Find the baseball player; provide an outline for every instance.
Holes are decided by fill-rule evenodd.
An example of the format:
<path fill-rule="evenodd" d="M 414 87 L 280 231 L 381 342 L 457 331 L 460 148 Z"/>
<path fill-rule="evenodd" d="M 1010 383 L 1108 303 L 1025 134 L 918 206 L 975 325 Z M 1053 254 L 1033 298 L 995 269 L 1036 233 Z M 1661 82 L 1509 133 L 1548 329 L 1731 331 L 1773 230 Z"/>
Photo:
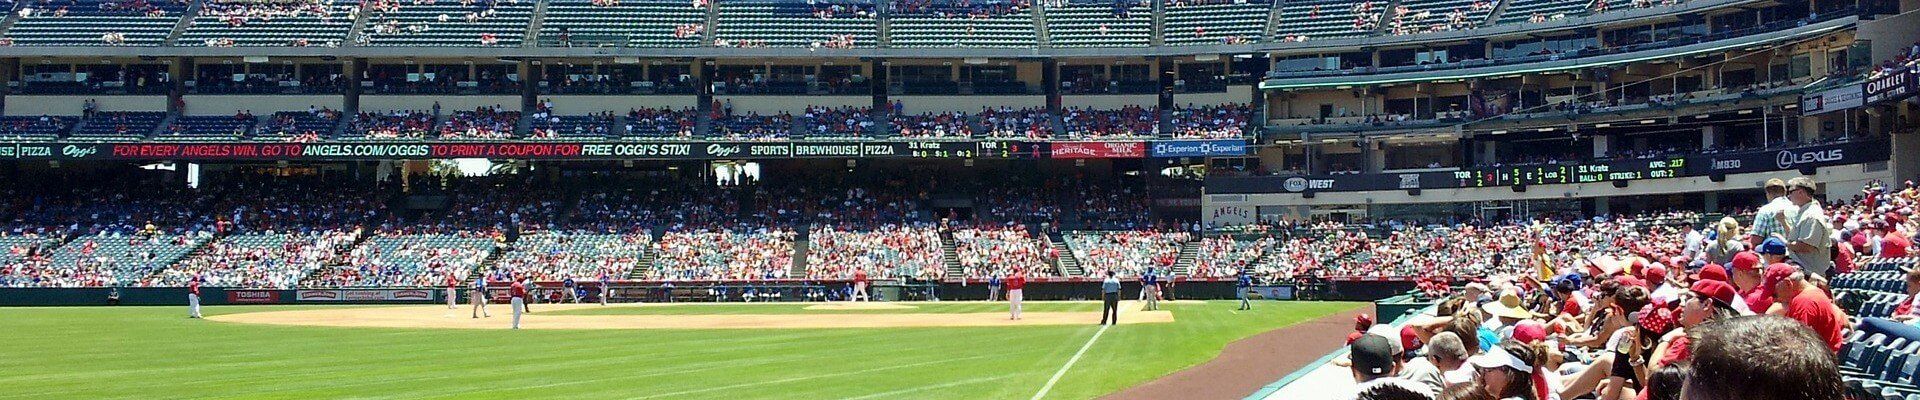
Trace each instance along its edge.
<path fill-rule="evenodd" d="M 995 272 L 990 277 L 988 282 L 989 290 L 989 301 L 1000 301 L 1000 292 L 1002 285 L 1002 280 L 999 272 Z"/>
<path fill-rule="evenodd" d="M 512 329 L 519 329 L 522 315 L 525 308 L 527 293 L 524 283 L 525 279 L 516 279 L 511 283 L 510 290 L 510 297 L 511 307 L 513 310 Z"/>
<path fill-rule="evenodd" d="M 853 281 L 854 289 L 850 297 L 850 301 L 872 301 L 867 291 L 868 277 L 864 269 L 857 269 L 854 273 Z"/>
<path fill-rule="evenodd" d="M 1236 289 L 1237 295 L 1241 303 L 1238 310 L 1251 310 L 1251 305 L 1249 298 L 1249 294 L 1252 278 L 1249 272 L 1246 268 L 1241 268 L 1238 274 L 1238 279 L 1236 283 Z"/>
<path fill-rule="evenodd" d="M 188 299 L 190 310 L 189 318 L 202 318 L 200 303 L 200 299 L 201 277 L 197 276 L 189 280 L 189 290 Z"/>
<path fill-rule="evenodd" d="M 1007 290 L 1007 296 L 1010 303 L 1010 319 L 1015 320 L 1020 320 L 1021 316 L 1023 295 L 1023 290 L 1026 280 L 1024 269 L 1017 267 L 1013 270 L 1013 275 L 1008 278 L 1005 283 Z"/>
<path fill-rule="evenodd" d="M 451 272 L 445 273 L 446 283 L 446 291 L 445 295 L 448 309 L 452 310 L 457 308 L 456 303 L 457 303 L 456 292 L 459 281 Z"/>
<path fill-rule="evenodd" d="M 563 281 L 563 285 L 571 302 L 576 304 L 580 302 L 580 293 L 577 291 L 576 282 L 572 276 L 568 275 Z"/>
<path fill-rule="evenodd" d="M 610 275 L 603 271 L 599 276 L 600 289 L 599 303 L 603 306 L 607 305 L 608 298 L 610 295 Z"/>
<path fill-rule="evenodd" d="M 530 277 L 526 276 L 522 276 L 515 280 L 515 283 L 521 286 L 522 296 L 521 302 L 517 304 L 517 308 L 528 314 L 532 313 L 531 312 L 529 305 L 537 301 L 537 297 L 527 295 L 527 291 L 532 290 L 538 291 L 534 285 Z"/>
<path fill-rule="evenodd" d="M 1157 310 L 1159 295 L 1158 276 L 1152 267 L 1148 267 L 1145 272 L 1141 280 L 1142 286 L 1142 294 L 1146 302 L 1145 310 L 1150 311 Z"/>
<path fill-rule="evenodd" d="M 486 308 L 488 301 L 489 292 L 488 287 L 488 277 L 482 276 L 475 280 L 471 295 L 470 302 L 473 306 L 473 318 L 480 318 L 483 316 L 491 318 Z"/>

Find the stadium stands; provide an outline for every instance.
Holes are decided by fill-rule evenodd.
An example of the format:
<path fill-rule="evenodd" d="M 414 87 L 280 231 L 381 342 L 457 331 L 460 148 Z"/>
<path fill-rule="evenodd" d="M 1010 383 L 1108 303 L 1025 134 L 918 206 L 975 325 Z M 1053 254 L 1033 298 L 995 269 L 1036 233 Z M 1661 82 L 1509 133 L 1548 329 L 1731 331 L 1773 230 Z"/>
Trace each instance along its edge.
<path fill-rule="evenodd" d="M 1254 113 L 1250 106 L 1243 104 L 1225 104 L 1221 105 L 1176 107 L 1170 110 L 1168 117 L 1174 130 L 1170 135 L 1180 138 L 1236 138 L 1245 137 L 1252 133 L 1247 130 L 1249 120 Z"/>
<path fill-rule="evenodd" d="M 1067 137 L 1075 139 L 1099 139 L 1142 138 L 1155 136 L 1159 130 L 1157 124 L 1157 109 L 1130 106 L 1115 110 L 1109 110 L 1074 107 L 1063 111 L 1062 120 L 1065 124 L 1062 129 Z"/>
<path fill-rule="evenodd" d="M 397 111 L 388 113 L 375 113 L 363 112 L 359 114 L 349 127 L 343 138 L 351 140 L 375 140 L 420 139 L 425 138 L 432 132 L 436 124 L 433 115 L 417 111 Z"/>
<path fill-rule="evenodd" d="M 1167 46 L 1236 44 L 1255 43 L 1262 40 L 1274 1 L 1165 0 L 1165 25 L 1162 35 Z"/>
<path fill-rule="evenodd" d="M 336 47 L 345 42 L 360 6 L 356 0 L 304 0 L 265 2 L 254 1 L 210 0 L 205 2 L 177 42 L 180 46 L 234 47 L 309 47 Z"/>
<path fill-rule="evenodd" d="M 434 287 L 442 286 L 448 276 L 464 281 L 492 251 L 494 239 L 472 232 L 417 234 L 398 231 L 384 231 L 375 233 L 345 255 L 346 261 L 342 266 L 331 266 L 317 270 L 299 283 L 303 287 L 393 287 L 397 286 Z"/>
<path fill-rule="evenodd" d="M 810 248 L 807 254 L 808 279 L 850 279 L 857 270 L 864 270 L 873 279 L 913 278 L 935 280 L 943 278 L 946 271 L 942 253 L 942 243 L 935 230 L 931 226 L 889 224 L 869 229 L 861 229 L 842 226 L 816 226 L 809 232 L 808 239 Z"/>
<path fill-rule="evenodd" d="M 688 1 L 652 0 L 549 0 L 540 34 L 542 46 L 578 47 L 618 47 L 685 48 L 701 46 L 705 35 L 706 7 L 690 7 Z"/>
<path fill-rule="evenodd" d="M 653 280 L 751 280 L 788 278 L 792 269 L 794 232 L 782 229 L 731 230 L 726 229 L 697 229 L 688 231 L 668 232 L 659 241 L 653 267 L 645 273 L 645 278 Z"/>
<path fill-rule="evenodd" d="M 1328 0 L 1284 1 L 1280 23 L 1276 30 L 1276 41 L 1287 42 L 1355 37 L 1369 34 L 1378 29 L 1384 9 L 1388 3 L 1369 0 L 1356 3 L 1347 1 Z"/>
<path fill-rule="evenodd" d="M 876 46 L 877 27 L 874 3 L 870 0 L 851 0 L 804 2 L 788 2 L 764 0 L 722 0 L 714 2 L 719 14 L 719 22 L 713 29 L 715 47 L 762 47 L 828 49 L 868 48 Z"/>
<path fill-rule="evenodd" d="M 367 46 L 400 47 L 519 47 L 526 32 L 536 2 L 513 0 L 483 0 L 442 3 L 395 0 L 375 0 L 366 3 L 369 10 L 366 25 L 359 33 L 357 43 Z"/>
<path fill-rule="evenodd" d="M 252 138 L 260 140 L 311 142 L 331 135 L 340 122 L 340 111 L 325 109 L 316 109 L 312 111 L 288 111 L 276 112 L 265 121 Z"/>
<path fill-rule="evenodd" d="M 43 141 L 56 139 L 62 136 L 70 129 L 78 119 L 73 117 L 37 116 L 9 116 L 0 118 L 0 139 L 32 141 Z"/>
<path fill-rule="evenodd" d="M 228 116 L 181 116 L 176 118 L 171 125 L 163 129 L 154 139 L 163 140 L 234 140 L 246 137 L 250 134 L 258 119 L 254 115 L 245 113 Z"/>
<path fill-rule="evenodd" d="M 890 46 L 901 48 L 959 47 L 964 48 L 1023 48 L 1036 47 L 1038 39 L 1031 2 L 1024 0 L 973 1 L 928 0 L 892 0 L 890 20 Z"/>
<path fill-rule="evenodd" d="M 1044 139 L 1050 138 L 1054 135 L 1053 117 L 1043 109 L 1033 108 L 1014 109 L 1010 107 L 1003 106 L 997 109 L 993 108 L 984 108 L 978 115 L 982 125 L 987 131 L 987 136 L 995 138 L 1011 138 Z"/>
<path fill-rule="evenodd" d="M 893 115 L 891 125 L 893 136 L 908 138 L 969 138 L 974 136 L 975 132 L 971 124 L 972 119 L 968 113 L 960 112 L 930 113 L 914 115 Z"/>
<path fill-rule="evenodd" d="M 596 279 L 602 274 L 624 280 L 651 248 L 650 235 L 642 233 L 607 234 L 560 231 L 521 236 L 513 245 L 490 269 L 488 276 L 525 276 L 537 281 L 552 282 L 571 278 L 582 281 Z"/>
<path fill-rule="evenodd" d="M 1196 277 L 1232 277 L 1243 269 L 1251 269 L 1279 242 L 1274 237 L 1267 237 L 1251 240 L 1242 240 L 1230 237 L 1209 237 L 1200 240 L 1199 249 L 1194 265 L 1187 271 L 1188 275 Z"/>
<path fill-rule="evenodd" d="M 345 231 L 326 231 L 313 233 L 271 233 L 234 235 L 222 239 L 163 270 L 143 279 L 140 286 L 176 287 L 185 286 L 192 279 L 201 279 L 203 285 L 226 287 L 280 289 L 294 289 L 302 278 L 323 267 L 356 239 L 358 233 Z"/>
<path fill-rule="evenodd" d="M 1060 276 L 1059 272 L 1048 259 L 1046 247 L 1024 227 L 990 227 L 957 229 L 952 233 L 957 257 L 965 272 L 965 278 L 982 279 L 994 276 L 1011 276 L 1010 268 L 1019 267 L 1026 269 L 1027 276 L 1038 277 Z"/>
<path fill-rule="evenodd" d="M 627 136 L 637 138 L 674 138 L 687 139 L 693 137 L 693 132 L 696 127 L 697 111 L 691 108 L 676 110 L 661 108 L 643 108 L 630 110 L 627 116 Z"/>
<path fill-rule="evenodd" d="M 1151 6 L 1140 0 L 1074 0 L 1065 2 L 1055 2 L 1045 10 L 1048 24 L 1049 42 L 1053 47 L 1144 47 L 1150 45 L 1152 33 L 1152 19 Z"/>
<path fill-rule="evenodd" d="M 718 117 L 713 120 L 715 127 L 709 136 L 718 139 L 741 140 L 755 140 L 760 141 L 785 139 L 791 136 L 794 128 L 794 116 L 784 113 L 775 115 L 763 116 L 756 113 Z"/>
<path fill-rule="evenodd" d="M 6 32 L 6 36 L 14 46 L 160 46 L 188 7 L 188 2 L 172 0 L 38 0 L 20 2 L 20 8 L 14 12 L 19 18 Z"/>
<path fill-rule="evenodd" d="M 1076 232 L 1067 234 L 1066 239 L 1076 258 L 1091 276 L 1104 276 L 1104 271 L 1113 271 L 1116 275 L 1124 277 L 1137 277 L 1149 266 L 1163 274 L 1171 270 L 1182 244 L 1192 239 L 1192 234 L 1183 232 L 1139 231 L 1105 231 L 1101 232 Z"/>
<path fill-rule="evenodd" d="M 828 107 L 808 106 L 801 118 L 808 138 L 839 137 L 860 137 L 869 136 L 874 128 L 872 118 L 873 109 L 869 107 Z"/>
<path fill-rule="evenodd" d="M 101 111 L 84 120 L 71 134 L 70 139 L 79 140 L 134 140 L 146 138 L 166 119 L 167 114 L 163 112 L 107 112 Z"/>
<path fill-rule="evenodd" d="M 444 140 L 493 140 L 508 139 L 513 137 L 521 115 L 520 111 L 505 111 L 497 105 L 490 108 L 484 107 L 469 111 L 453 112 L 440 127 L 438 138 Z"/>

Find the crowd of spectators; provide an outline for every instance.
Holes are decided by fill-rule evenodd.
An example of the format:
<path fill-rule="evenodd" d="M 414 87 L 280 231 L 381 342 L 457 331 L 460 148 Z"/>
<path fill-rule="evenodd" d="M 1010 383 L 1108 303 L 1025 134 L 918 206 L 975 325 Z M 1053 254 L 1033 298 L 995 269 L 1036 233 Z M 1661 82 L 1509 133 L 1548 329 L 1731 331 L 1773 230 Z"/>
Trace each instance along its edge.
<path fill-rule="evenodd" d="M 1140 276 L 1147 267 L 1165 275 L 1174 265 L 1182 244 L 1191 241 L 1193 233 L 1181 231 L 1174 232 L 1155 230 L 1130 230 L 1074 233 L 1066 234 L 1066 239 L 1081 267 L 1090 276 L 1106 276 L 1107 271 L 1123 277 Z"/>
<path fill-rule="evenodd" d="M 808 125 L 811 135 L 821 137 L 853 137 L 864 136 L 873 129 L 872 114 L 874 110 L 870 107 L 837 107 L 807 106 L 801 119 Z"/>
<path fill-rule="evenodd" d="M 359 132 L 363 137 L 373 139 L 421 139 L 434 129 L 434 115 L 419 111 L 396 111 L 387 113 L 361 112 L 349 128 L 352 132 Z"/>
<path fill-rule="evenodd" d="M 794 232 L 790 229 L 761 227 L 736 229 L 724 228 L 709 229 L 705 228 L 666 233 L 656 245 L 657 252 L 651 269 L 646 270 L 646 280 L 755 280 L 788 278 L 792 269 Z"/>
<path fill-rule="evenodd" d="M 714 119 L 713 136 L 718 139 L 763 141 L 784 140 L 790 136 L 793 128 L 794 116 L 783 112 L 775 115 L 763 116 L 752 112 L 741 115 L 716 115 Z"/>
<path fill-rule="evenodd" d="M 479 107 L 472 111 L 462 111 L 451 114 L 439 130 L 439 139 L 504 139 L 513 138 L 521 112 L 504 110 L 500 106 L 496 105 L 491 107 Z"/>
<path fill-rule="evenodd" d="M 944 113 L 929 113 L 914 115 L 902 115 L 897 113 L 892 116 L 893 126 L 896 136 L 912 138 L 942 138 L 955 137 L 964 138 L 973 136 L 969 113 L 960 112 L 946 112 Z"/>
<path fill-rule="evenodd" d="M 1016 267 L 1024 269 L 1028 276 L 1035 277 L 1059 276 L 1053 260 L 1058 257 L 1030 232 L 1026 226 L 1010 226 L 987 226 L 958 229 L 952 232 L 956 255 L 968 279 L 981 279 L 1012 276 L 1011 269 Z"/>
<path fill-rule="evenodd" d="M 643 232 L 615 233 L 611 234 L 580 231 L 558 230 L 520 236 L 489 270 L 488 277 L 525 277 L 536 281 L 555 282 L 571 278 L 578 281 L 597 280 L 602 276 L 624 280 L 651 247 L 650 234 Z"/>
<path fill-rule="evenodd" d="M 868 229 L 863 229 L 834 224 L 819 224 L 808 233 L 809 249 L 807 254 L 808 279 L 852 279 L 857 271 L 862 271 L 871 279 L 939 279 L 944 277 L 946 270 L 941 241 L 935 228 L 925 224 L 887 224 Z"/>
<path fill-rule="evenodd" d="M 1075 107 L 1063 111 L 1062 119 L 1064 124 L 1063 131 L 1070 137 L 1078 139 L 1134 138 L 1151 137 L 1158 131 L 1157 120 L 1157 108 L 1150 108 L 1135 106 L 1128 106 L 1115 110 L 1106 110 Z"/>
<path fill-rule="evenodd" d="M 1054 131 L 1052 117 L 1044 108 L 1034 107 L 1017 109 L 1007 106 L 997 108 L 985 107 L 978 115 L 989 137 L 1001 138 L 1048 139 L 1053 136 Z"/>
<path fill-rule="evenodd" d="M 659 137 L 689 139 L 693 137 L 693 132 L 697 125 L 696 117 L 698 112 L 691 108 L 676 110 L 669 108 L 639 108 L 630 110 L 628 114 L 627 130 L 630 135 L 645 137 Z"/>
<path fill-rule="evenodd" d="M 494 249 L 500 239 L 497 233 L 474 231 L 456 231 L 445 233 L 422 233 L 408 229 L 377 232 L 362 245 L 354 248 L 345 255 L 343 265 L 323 268 L 301 283 L 302 287 L 383 287 L 402 286 L 425 287 L 444 287 L 449 278 L 463 282 Z"/>
<path fill-rule="evenodd" d="M 1219 105 L 1176 107 L 1169 111 L 1169 115 L 1174 130 L 1173 135 L 1179 138 L 1241 138 L 1247 136 L 1246 128 L 1254 111 L 1249 104 L 1228 103 Z"/>

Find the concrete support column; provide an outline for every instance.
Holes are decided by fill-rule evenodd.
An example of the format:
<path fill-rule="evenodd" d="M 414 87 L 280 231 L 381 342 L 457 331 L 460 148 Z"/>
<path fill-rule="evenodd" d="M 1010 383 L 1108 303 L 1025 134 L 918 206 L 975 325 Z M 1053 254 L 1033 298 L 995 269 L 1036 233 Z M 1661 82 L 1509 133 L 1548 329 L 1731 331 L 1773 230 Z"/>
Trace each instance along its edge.
<path fill-rule="evenodd" d="M 1720 211 L 1719 206 L 1719 193 L 1715 192 L 1703 193 L 1703 211 L 1711 213 Z"/>
<path fill-rule="evenodd" d="M 358 58 L 353 58 L 346 61 L 343 66 L 343 73 L 345 85 L 342 101 L 342 110 L 344 114 L 351 116 L 360 111 L 359 102 L 362 91 L 362 76 L 367 67 L 366 59 Z"/>
<path fill-rule="evenodd" d="M 1712 148 L 1717 147 L 1725 142 L 1726 134 L 1725 126 L 1713 125 L 1702 127 L 1700 140 L 1702 148 Z"/>
<path fill-rule="evenodd" d="M 1595 214 L 1598 215 L 1608 215 L 1612 213 L 1609 202 L 1610 197 L 1601 197 L 1593 197 Z"/>
<path fill-rule="evenodd" d="M 1362 150 L 1365 155 L 1365 159 L 1366 163 L 1365 168 L 1365 173 L 1378 173 L 1385 169 L 1386 165 L 1386 160 L 1385 143 L 1370 141 L 1364 142 Z"/>
<path fill-rule="evenodd" d="M 1480 154 L 1479 159 L 1483 161 L 1483 163 L 1491 163 L 1497 160 L 1497 143 L 1493 141 L 1480 142 Z"/>
<path fill-rule="evenodd" d="M 1592 157 L 1598 158 L 1605 157 L 1613 150 L 1614 142 L 1618 137 L 1611 135 L 1597 135 L 1592 137 Z"/>

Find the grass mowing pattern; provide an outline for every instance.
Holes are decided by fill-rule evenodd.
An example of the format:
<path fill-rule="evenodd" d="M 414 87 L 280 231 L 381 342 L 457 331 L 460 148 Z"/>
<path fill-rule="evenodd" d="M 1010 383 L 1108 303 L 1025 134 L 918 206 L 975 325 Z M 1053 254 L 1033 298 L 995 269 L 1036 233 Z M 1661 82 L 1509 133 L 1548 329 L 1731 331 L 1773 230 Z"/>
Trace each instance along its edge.
<path fill-rule="evenodd" d="M 820 309 L 810 310 L 806 308 L 819 304 L 765 303 L 750 304 L 734 303 L 719 304 L 709 303 L 691 303 L 683 305 L 647 307 L 614 307 L 559 311 L 542 313 L 546 315 L 749 315 L 820 314 L 906 314 L 921 313 L 944 314 L 977 313 L 1008 313 L 1007 303 L 967 302 L 945 302 L 941 303 L 911 303 L 916 308 L 898 309 L 849 310 Z M 1091 302 L 1024 302 L 1022 312 L 1100 312 L 1100 304 Z"/>
<path fill-rule="evenodd" d="M 296 327 L 215 323 L 184 318 L 184 307 L 6 308 L 7 329 L 0 329 L 0 390 L 0 398 L 514 398 L 893 399 L 1029 398 L 1098 328 L 1094 325 L 1008 328 L 923 328 L 756 330 L 627 330 L 531 331 Z M 1167 305 L 1177 323 L 1116 326 L 1104 335 L 1057 385 L 1048 398 L 1083 399 L 1113 392 L 1213 358 L 1229 341 L 1359 306 L 1355 303 L 1259 303 L 1252 312 L 1235 312 L 1236 301 Z M 309 307 L 207 307 L 208 315 Z"/>

